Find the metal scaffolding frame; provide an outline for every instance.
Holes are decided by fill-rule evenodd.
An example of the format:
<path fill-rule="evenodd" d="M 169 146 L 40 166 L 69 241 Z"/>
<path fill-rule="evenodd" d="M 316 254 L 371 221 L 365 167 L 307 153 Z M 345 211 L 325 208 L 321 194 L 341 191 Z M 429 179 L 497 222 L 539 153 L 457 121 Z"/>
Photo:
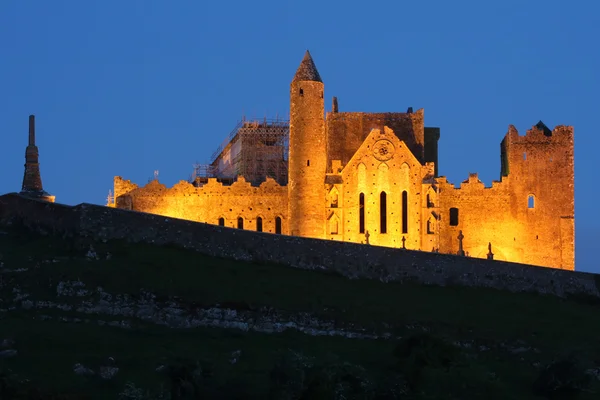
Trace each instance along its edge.
<path fill-rule="evenodd" d="M 213 154 L 209 164 L 194 164 L 194 172 L 191 180 L 199 186 L 209 178 L 214 177 L 223 182 L 233 182 L 238 176 L 242 176 L 254 185 L 258 185 L 268 177 L 272 178 L 282 185 L 287 185 L 288 173 L 289 126 L 288 120 L 274 119 L 248 120 L 243 118 L 236 126 Z"/>

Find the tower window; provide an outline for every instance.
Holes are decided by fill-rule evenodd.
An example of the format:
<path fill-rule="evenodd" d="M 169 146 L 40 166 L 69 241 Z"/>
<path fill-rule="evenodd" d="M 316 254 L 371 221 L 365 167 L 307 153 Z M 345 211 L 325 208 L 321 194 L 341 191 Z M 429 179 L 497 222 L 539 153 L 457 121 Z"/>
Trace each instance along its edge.
<path fill-rule="evenodd" d="M 360 192 L 359 199 L 359 233 L 365 233 L 365 201 L 364 194 Z"/>
<path fill-rule="evenodd" d="M 529 209 L 533 209 L 535 206 L 535 200 L 534 195 L 529 195 L 528 198 L 528 207 Z"/>
<path fill-rule="evenodd" d="M 276 217 L 275 224 L 275 233 L 277 234 L 281 234 L 282 232 L 282 222 L 280 217 Z"/>
<path fill-rule="evenodd" d="M 263 230 L 263 222 L 261 217 L 257 217 L 256 222 L 256 231 L 258 232 L 262 232 Z"/>
<path fill-rule="evenodd" d="M 408 196 L 407 191 L 403 191 L 402 194 L 402 233 L 408 233 Z"/>
<path fill-rule="evenodd" d="M 450 208 L 449 212 L 450 214 L 450 226 L 458 226 L 459 222 L 459 209 L 457 208 Z"/>
<path fill-rule="evenodd" d="M 382 191 L 380 194 L 380 233 L 384 234 L 387 233 L 387 203 L 386 205 L 387 197 L 386 192 Z"/>
<path fill-rule="evenodd" d="M 303 96 L 303 90 L 301 87 L 299 90 L 299 95 L 302 96 Z"/>
<path fill-rule="evenodd" d="M 527 160 L 527 153 L 525 152 L 523 152 L 523 160 Z"/>
<path fill-rule="evenodd" d="M 225 226 L 225 220 L 222 216 L 220 219 L 219 217 L 218 224 L 220 226 Z"/>
<path fill-rule="evenodd" d="M 239 217 L 237 220 L 237 228 L 239 229 L 243 229 L 244 227 L 244 221 L 242 217 Z"/>
<path fill-rule="evenodd" d="M 307 166 L 310 166 L 310 160 L 307 160 Z"/>

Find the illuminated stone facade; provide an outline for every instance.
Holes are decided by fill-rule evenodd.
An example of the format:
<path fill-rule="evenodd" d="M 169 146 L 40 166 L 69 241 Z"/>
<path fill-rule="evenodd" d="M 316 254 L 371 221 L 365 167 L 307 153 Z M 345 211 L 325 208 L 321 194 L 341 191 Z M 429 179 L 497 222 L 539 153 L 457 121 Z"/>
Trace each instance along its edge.
<path fill-rule="evenodd" d="M 331 111 L 325 114 L 324 85 L 308 51 L 290 85 L 290 131 L 287 187 L 268 178 L 258 186 L 253 186 L 241 176 L 231 185 L 221 184 L 215 177 L 199 187 L 183 181 L 169 189 L 155 180 L 142 188 L 117 176 L 114 182 L 114 203 L 108 204 L 116 207 L 242 229 L 426 251 L 456 254 L 574 270 L 574 190 L 573 127 L 559 126 L 550 131 L 541 121 L 522 137 L 512 125 L 501 144 L 501 179 L 487 188 L 474 173 L 457 188 L 438 173 L 438 150 L 439 128 L 425 127 L 423 110 L 394 113 L 339 112 L 336 97 Z"/>

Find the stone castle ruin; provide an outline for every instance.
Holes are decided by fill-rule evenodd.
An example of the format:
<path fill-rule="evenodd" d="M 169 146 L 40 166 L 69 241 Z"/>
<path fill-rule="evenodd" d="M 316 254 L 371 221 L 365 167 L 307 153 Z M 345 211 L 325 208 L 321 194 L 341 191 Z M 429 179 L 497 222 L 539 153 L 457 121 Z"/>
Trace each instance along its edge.
<path fill-rule="evenodd" d="M 488 188 L 473 173 L 457 187 L 439 174 L 438 152 L 439 128 L 424 126 L 424 110 L 387 113 L 340 112 L 335 96 L 330 111 L 324 112 L 324 84 L 308 50 L 290 85 L 290 120 L 241 121 L 213 156 L 209 165 L 196 165 L 192 179 L 168 188 L 156 179 L 141 187 L 119 177 L 114 177 L 114 196 L 108 206 L 234 228 L 279 234 L 487 258 L 570 270 L 574 270 L 574 184 L 573 127 L 558 126 L 551 130 L 540 121 L 522 136 L 511 124 L 501 144 L 501 178 Z"/>

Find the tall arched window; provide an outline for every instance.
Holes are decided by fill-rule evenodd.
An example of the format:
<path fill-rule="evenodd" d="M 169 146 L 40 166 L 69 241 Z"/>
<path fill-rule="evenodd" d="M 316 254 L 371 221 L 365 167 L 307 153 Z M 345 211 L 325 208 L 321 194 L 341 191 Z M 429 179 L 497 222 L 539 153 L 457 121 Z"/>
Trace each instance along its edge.
<path fill-rule="evenodd" d="M 218 225 L 221 226 L 225 226 L 225 219 L 222 217 L 220 217 L 218 221 Z"/>
<path fill-rule="evenodd" d="M 380 192 L 380 233 L 384 234 L 387 233 L 387 196 L 385 191 Z"/>
<path fill-rule="evenodd" d="M 263 231 L 263 222 L 261 217 L 257 217 L 256 222 L 256 231 L 261 232 Z"/>
<path fill-rule="evenodd" d="M 275 233 L 277 234 L 281 234 L 282 232 L 282 222 L 280 217 L 276 217 L 275 222 Z"/>
<path fill-rule="evenodd" d="M 359 233 L 365 233 L 365 200 L 364 193 L 360 193 L 359 198 Z"/>
<path fill-rule="evenodd" d="M 408 233 L 408 198 L 407 191 L 403 191 L 402 194 L 402 233 Z"/>
<path fill-rule="evenodd" d="M 243 229 L 244 227 L 244 219 L 242 217 L 238 217 L 237 222 L 237 228 L 239 229 Z"/>
<path fill-rule="evenodd" d="M 535 208 L 535 199 L 534 195 L 529 195 L 528 198 L 528 208 L 531 209 Z"/>

